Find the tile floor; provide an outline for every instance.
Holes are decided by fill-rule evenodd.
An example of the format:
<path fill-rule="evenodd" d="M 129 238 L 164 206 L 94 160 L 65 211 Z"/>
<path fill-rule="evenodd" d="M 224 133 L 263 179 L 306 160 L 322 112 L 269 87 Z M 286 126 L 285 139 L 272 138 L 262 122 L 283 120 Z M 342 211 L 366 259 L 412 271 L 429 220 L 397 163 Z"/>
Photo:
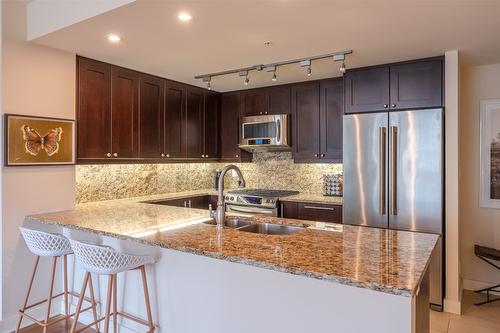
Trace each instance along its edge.
<path fill-rule="evenodd" d="M 474 303 L 482 300 L 485 296 L 476 294 L 467 290 L 463 290 L 463 313 L 461 316 L 442 312 L 431 311 L 431 333 L 500 333 L 500 301 L 493 303 L 475 307 Z"/>

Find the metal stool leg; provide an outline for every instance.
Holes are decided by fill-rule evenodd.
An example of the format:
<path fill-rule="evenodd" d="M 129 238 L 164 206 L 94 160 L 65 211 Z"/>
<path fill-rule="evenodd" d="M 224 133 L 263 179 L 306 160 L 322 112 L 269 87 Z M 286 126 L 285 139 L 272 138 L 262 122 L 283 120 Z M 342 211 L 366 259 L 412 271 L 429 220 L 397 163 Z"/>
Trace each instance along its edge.
<path fill-rule="evenodd" d="M 73 333 L 75 332 L 79 317 L 83 301 L 85 297 L 85 293 L 87 284 L 90 276 L 90 272 L 86 272 L 82 286 L 80 297 L 77 306 L 73 323 L 72 324 L 71 331 L 69 332 Z"/>
<path fill-rule="evenodd" d="M 155 328 L 153 322 L 152 318 L 150 302 L 148 289 L 146 275 L 145 271 L 145 267 L 144 265 L 140 267 L 140 268 L 142 279 L 144 292 L 145 302 L 147 313 L 148 322 L 150 331 L 148 332 L 153 332 Z"/>
<path fill-rule="evenodd" d="M 55 276 L 56 267 L 57 261 L 57 257 L 53 257 L 53 261 L 51 275 L 51 279 L 48 297 L 47 302 L 48 302 L 47 307 L 45 319 L 44 324 L 45 322 L 45 326 L 43 328 L 43 333 L 46 333 L 47 331 L 50 314 L 52 299 L 53 291 Z"/>
<path fill-rule="evenodd" d="M 24 312 L 26 309 L 30 294 L 33 283 L 36 273 L 40 258 L 40 256 L 36 256 L 36 257 L 32 274 L 26 293 L 24 302 L 22 307 L 19 311 L 19 317 L 15 333 L 18 333 L 20 329 L 22 322 Z"/>

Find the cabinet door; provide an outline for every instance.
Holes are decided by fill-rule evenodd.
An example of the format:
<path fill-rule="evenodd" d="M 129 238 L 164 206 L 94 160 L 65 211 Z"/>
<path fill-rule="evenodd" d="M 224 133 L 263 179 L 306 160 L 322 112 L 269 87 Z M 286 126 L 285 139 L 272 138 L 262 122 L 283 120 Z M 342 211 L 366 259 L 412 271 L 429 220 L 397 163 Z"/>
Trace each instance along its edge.
<path fill-rule="evenodd" d="M 111 107 L 112 111 L 112 149 L 113 157 L 122 158 L 138 158 L 138 123 L 139 93 L 139 74 L 136 72 L 112 66 L 112 103 Z"/>
<path fill-rule="evenodd" d="M 442 60 L 433 60 L 431 61 L 423 61 L 414 63 L 397 65 L 390 67 L 390 79 L 391 109 L 409 109 L 416 108 L 439 107 L 443 106 L 442 97 Z"/>
<path fill-rule="evenodd" d="M 184 85 L 168 81 L 167 80 L 165 91 L 165 126 L 164 124 L 165 150 L 166 158 L 184 158 L 186 153 L 185 146 L 185 124 L 184 117 L 185 119 L 186 96 L 186 88 Z"/>
<path fill-rule="evenodd" d="M 266 89 L 253 89 L 251 90 L 247 90 L 242 93 L 243 99 L 243 116 L 251 116 L 268 114 L 266 99 Z"/>
<path fill-rule="evenodd" d="M 296 202 L 281 202 L 281 210 L 280 214 L 282 218 L 286 218 L 297 219 L 298 217 L 298 203 Z"/>
<path fill-rule="evenodd" d="M 348 71 L 344 77 L 345 91 L 345 113 L 370 112 L 375 112 L 388 109 L 389 103 L 389 67 L 376 67 L 378 68 L 373 68 Z"/>
<path fill-rule="evenodd" d="M 343 105 L 343 82 L 342 78 L 320 81 L 320 134 L 321 138 L 320 143 L 320 154 L 322 161 L 337 162 L 342 162 L 342 155 Z"/>
<path fill-rule="evenodd" d="M 241 101 L 240 95 L 243 93 L 238 92 L 224 93 L 221 98 L 221 103 L 220 140 L 221 140 L 220 144 L 221 160 L 226 161 L 230 161 L 251 160 L 251 154 L 245 151 L 243 151 L 238 147 L 239 141 L 239 124 Z"/>
<path fill-rule="evenodd" d="M 307 203 L 298 203 L 298 219 L 326 222 L 338 223 L 342 223 L 342 206 L 334 205 L 323 204 Z"/>
<path fill-rule="evenodd" d="M 291 107 L 290 103 L 291 101 L 290 90 L 290 86 L 276 86 L 272 87 L 266 89 L 267 101 L 267 110 L 268 114 L 272 115 L 281 114 L 291 114 Z"/>
<path fill-rule="evenodd" d="M 219 143 L 219 128 L 218 121 L 219 123 L 220 101 L 220 95 L 215 93 L 207 93 L 205 97 L 204 124 L 205 122 L 204 141 L 204 153 L 206 158 L 217 158 L 219 155 L 219 151 L 218 147 Z"/>
<path fill-rule="evenodd" d="M 164 151 L 164 102 L 165 80 L 143 74 L 140 81 L 140 99 L 139 122 L 140 126 L 139 135 L 140 157 L 145 158 L 160 158 Z"/>
<path fill-rule="evenodd" d="M 78 136 L 78 159 L 93 159 L 108 158 L 106 154 L 111 154 L 111 65 L 78 57 L 78 112 L 77 116 Z"/>
<path fill-rule="evenodd" d="M 187 93 L 186 118 L 186 156 L 189 158 L 201 158 L 204 153 L 203 149 L 204 145 L 204 91 L 200 89 L 189 87 Z"/>
<path fill-rule="evenodd" d="M 319 83 L 313 82 L 311 83 L 305 83 L 294 85 L 291 92 L 292 98 L 292 104 L 293 154 L 295 162 L 308 162 L 315 161 L 319 158 L 320 144 L 320 138 L 319 131 L 320 125 L 319 121 L 320 117 L 319 96 Z"/>

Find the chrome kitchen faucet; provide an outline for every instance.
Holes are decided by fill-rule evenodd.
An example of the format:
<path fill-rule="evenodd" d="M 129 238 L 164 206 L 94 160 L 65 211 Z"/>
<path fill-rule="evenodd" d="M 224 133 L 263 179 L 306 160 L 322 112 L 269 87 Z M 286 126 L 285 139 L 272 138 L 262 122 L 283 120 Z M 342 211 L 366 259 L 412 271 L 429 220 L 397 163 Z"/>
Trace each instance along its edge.
<path fill-rule="evenodd" d="M 226 165 L 222 170 L 220 174 L 218 185 L 218 191 L 217 208 L 215 214 L 215 218 L 217 227 L 221 228 L 224 224 L 225 218 L 224 195 L 224 180 L 226 173 L 230 170 L 235 170 L 239 178 L 239 187 L 245 187 L 245 181 L 241 171 L 236 165 Z"/>

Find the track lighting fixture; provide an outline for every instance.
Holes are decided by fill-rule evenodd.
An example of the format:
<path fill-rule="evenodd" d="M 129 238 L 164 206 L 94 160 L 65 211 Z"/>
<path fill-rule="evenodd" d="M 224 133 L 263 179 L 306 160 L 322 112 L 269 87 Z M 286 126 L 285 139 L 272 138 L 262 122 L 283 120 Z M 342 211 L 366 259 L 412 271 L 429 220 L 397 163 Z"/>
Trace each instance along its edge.
<path fill-rule="evenodd" d="M 211 77 L 209 76 L 207 76 L 203 78 L 203 82 L 207 82 L 207 90 L 211 90 Z"/>
<path fill-rule="evenodd" d="M 342 51 L 299 59 L 289 60 L 264 65 L 262 64 L 243 68 L 199 75 L 195 76 L 195 79 L 203 79 L 204 82 L 207 82 L 207 89 L 210 89 L 210 78 L 216 76 L 220 76 L 238 73 L 241 76 L 245 76 L 244 82 L 245 86 L 249 84 L 249 71 L 260 71 L 265 70 L 269 72 L 273 72 L 272 81 L 277 81 L 276 70 L 278 66 L 293 64 L 298 64 L 302 67 L 307 67 L 306 73 L 309 78 L 312 74 L 312 61 L 315 60 L 331 58 L 336 62 L 342 60 L 342 64 L 340 68 L 341 73 L 344 74 L 346 71 L 345 59 L 347 54 L 351 54 L 353 50 L 345 50 L 347 51 Z"/>
<path fill-rule="evenodd" d="M 342 74 L 345 74 L 346 70 L 346 66 L 344 61 L 343 61 L 341 66 L 340 69 L 339 69 Z"/>

